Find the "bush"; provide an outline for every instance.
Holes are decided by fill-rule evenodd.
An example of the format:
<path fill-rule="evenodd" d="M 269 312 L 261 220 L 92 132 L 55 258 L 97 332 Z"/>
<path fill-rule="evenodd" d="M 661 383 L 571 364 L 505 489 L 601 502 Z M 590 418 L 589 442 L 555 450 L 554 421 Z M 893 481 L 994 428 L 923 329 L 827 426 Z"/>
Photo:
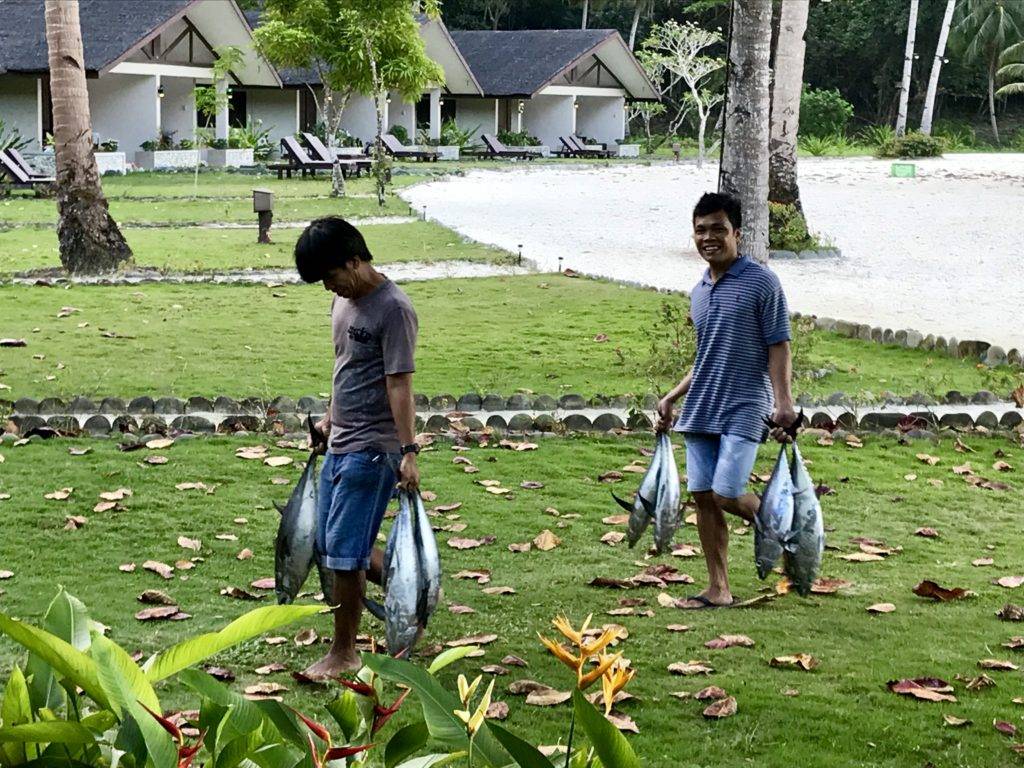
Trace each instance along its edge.
<path fill-rule="evenodd" d="M 538 138 L 524 131 L 516 132 L 503 130 L 498 132 L 497 137 L 500 142 L 508 146 L 540 146 L 541 142 Z"/>
<path fill-rule="evenodd" d="M 878 147 L 895 138 L 895 131 L 893 127 L 888 125 L 869 125 L 862 129 L 857 135 L 858 140 L 867 146 Z"/>
<path fill-rule="evenodd" d="M 192 139 L 184 138 L 180 140 L 178 145 L 178 149 L 185 150 L 190 150 L 195 147 L 195 143 Z"/>
<path fill-rule="evenodd" d="M 209 142 L 209 148 L 217 150 L 224 150 L 229 148 L 229 141 L 220 137 Z"/>
<path fill-rule="evenodd" d="M 259 162 L 267 161 L 274 150 L 274 146 L 269 138 L 270 130 L 261 128 L 262 121 L 257 119 L 254 123 L 251 119 L 245 126 L 232 127 L 229 132 L 228 148 L 254 149 L 254 159 Z"/>
<path fill-rule="evenodd" d="M 844 134 L 847 124 L 853 113 L 853 107 L 840 93 L 837 89 L 804 89 L 801 99 L 799 131 L 801 135 L 823 137 Z"/>
<path fill-rule="evenodd" d="M 910 158 L 933 157 L 941 156 L 945 147 L 943 139 L 923 134 L 919 132 L 910 132 L 901 137 L 895 137 L 878 147 L 876 155 L 881 158 Z"/>
<path fill-rule="evenodd" d="M 811 234 L 808 229 L 805 218 L 795 205 L 769 202 L 769 247 L 774 250 L 784 250 L 797 252 L 819 248 L 820 244 Z"/>
<path fill-rule="evenodd" d="M 977 136 L 973 127 L 966 123 L 944 120 L 935 122 L 932 131 L 932 136 L 939 138 L 944 142 L 946 151 L 961 151 L 975 148 L 978 144 Z"/>
<path fill-rule="evenodd" d="M 99 143 L 95 149 L 101 152 L 116 152 L 118 149 L 118 140 L 108 140 L 103 142 Z"/>
<path fill-rule="evenodd" d="M 1010 146 L 1016 151 L 1024 152 L 1024 128 L 1020 128 L 1015 131 L 1010 140 Z"/>
<path fill-rule="evenodd" d="M 801 136 L 798 140 L 798 145 L 799 149 L 813 156 L 821 156 L 841 154 L 841 150 L 849 145 L 845 137 L 837 136 Z"/>
<path fill-rule="evenodd" d="M 453 118 L 448 118 L 443 121 L 441 131 L 440 144 L 446 146 L 457 146 L 461 149 L 469 145 L 477 131 L 481 128 L 479 125 L 472 129 L 465 130 L 460 128 Z"/>
<path fill-rule="evenodd" d="M 399 125 L 395 125 L 390 128 L 388 132 L 404 145 L 409 143 L 409 135 L 407 129 L 403 126 Z"/>

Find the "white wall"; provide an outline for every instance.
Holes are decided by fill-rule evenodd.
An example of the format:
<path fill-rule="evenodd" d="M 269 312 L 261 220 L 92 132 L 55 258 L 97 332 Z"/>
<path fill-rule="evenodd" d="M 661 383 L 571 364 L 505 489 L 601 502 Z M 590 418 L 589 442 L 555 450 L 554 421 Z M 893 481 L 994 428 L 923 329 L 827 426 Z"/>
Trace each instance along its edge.
<path fill-rule="evenodd" d="M 386 128 L 389 129 L 393 126 L 400 125 L 406 129 L 409 137 L 409 143 L 416 143 L 416 125 L 415 104 L 405 102 L 399 94 L 392 92 L 390 96 L 391 101 L 389 105 L 388 114 L 388 122 Z"/>
<path fill-rule="evenodd" d="M 109 75 L 101 78 L 87 80 L 93 133 L 98 133 L 101 141 L 116 139 L 119 144 L 119 150 L 126 152 L 128 157 L 132 158 L 142 142 L 158 138 L 160 122 L 160 107 L 157 95 L 157 78 L 153 76 L 129 75 Z"/>
<path fill-rule="evenodd" d="M 538 96 L 525 101 L 522 124 L 524 131 L 540 139 L 541 143 L 548 146 L 553 150 L 562 148 L 558 137 L 574 133 L 573 100 L 571 96 Z"/>
<path fill-rule="evenodd" d="M 298 120 L 298 104 L 299 94 L 298 90 L 274 89 L 248 89 L 246 99 L 246 109 L 247 119 L 255 123 L 258 119 L 262 122 L 259 128 L 270 131 L 269 137 L 276 151 L 279 151 L 281 137 L 294 135 L 299 129 Z"/>
<path fill-rule="evenodd" d="M 482 144 L 481 134 L 486 133 L 496 134 L 496 112 L 494 99 L 456 99 L 455 120 L 458 127 L 465 131 L 475 131 L 470 143 Z M 453 97 L 446 95 L 445 100 Z"/>
<path fill-rule="evenodd" d="M 377 118 L 373 98 L 354 93 L 349 100 L 342 115 L 340 127 L 361 140 L 364 145 L 371 142 L 376 135 Z M 394 102 L 390 106 L 394 108 L 399 105 Z"/>
<path fill-rule="evenodd" d="M 40 149 L 38 98 L 38 78 L 29 76 L 15 75 L 1 75 L 0 80 L 0 116 L 3 120 L 8 131 L 17 131 L 23 139 L 32 141 L 27 148 L 34 151 Z"/>
<path fill-rule="evenodd" d="M 173 140 L 176 144 L 183 139 L 194 139 L 196 123 L 196 115 L 194 93 L 194 81 L 190 78 L 162 77 L 160 81 L 164 89 L 165 95 L 160 104 L 161 118 L 161 127 L 164 132 L 172 133 Z M 119 149 L 131 149 L 122 145 Z"/>
<path fill-rule="evenodd" d="M 621 97 L 578 97 L 578 103 L 576 133 L 581 136 L 592 138 L 602 143 L 619 143 L 625 135 L 625 99 Z"/>

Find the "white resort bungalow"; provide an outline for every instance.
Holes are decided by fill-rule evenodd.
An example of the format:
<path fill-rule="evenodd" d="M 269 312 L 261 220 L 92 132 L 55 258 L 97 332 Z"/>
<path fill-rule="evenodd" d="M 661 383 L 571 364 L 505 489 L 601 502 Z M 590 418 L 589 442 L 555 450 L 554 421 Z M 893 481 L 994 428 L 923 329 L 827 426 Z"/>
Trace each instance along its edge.
<path fill-rule="evenodd" d="M 316 106 L 323 90 L 312 71 L 276 70 L 254 47 L 251 30 L 258 22 L 258 12 L 243 13 L 234 0 L 80 0 L 80 14 L 94 139 L 98 145 L 116 142 L 128 161 L 153 168 L 141 145 L 166 137 L 176 145 L 194 137 L 198 121 L 194 98 L 195 86 L 213 83 L 216 49 L 230 45 L 242 51 L 242 61 L 216 86 L 229 94 L 227 105 L 214 116 L 215 138 L 227 139 L 230 126 L 258 123 L 276 147 L 282 137 L 313 129 L 318 121 Z M 445 119 L 479 136 L 504 130 L 529 133 L 556 150 L 561 135 L 575 134 L 614 146 L 625 136 L 626 101 L 657 99 L 654 89 L 619 34 L 614 30 L 449 31 L 441 21 L 420 17 L 420 30 L 428 55 L 442 66 L 446 83 L 429 86 L 415 103 L 406 102 L 397 94 L 389 94 L 384 121 L 389 130 L 401 125 L 412 141 L 420 131 L 438 141 Z M 26 152 L 40 152 L 53 126 L 42 0 L 0 0 L 0 119 L 8 133 L 16 131 L 27 143 Z M 376 132 L 376 116 L 371 98 L 355 95 L 349 100 L 340 126 L 352 136 L 368 143 Z"/>

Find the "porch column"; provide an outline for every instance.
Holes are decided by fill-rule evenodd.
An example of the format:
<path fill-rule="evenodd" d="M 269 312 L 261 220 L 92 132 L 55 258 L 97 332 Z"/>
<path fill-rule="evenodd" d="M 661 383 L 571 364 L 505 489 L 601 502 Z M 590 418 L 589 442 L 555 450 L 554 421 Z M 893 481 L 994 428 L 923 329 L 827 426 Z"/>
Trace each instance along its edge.
<path fill-rule="evenodd" d="M 217 107 L 215 117 L 215 138 L 220 139 L 227 140 L 229 135 L 229 127 L 228 84 L 226 78 L 222 78 L 215 82 L 217 97 Z"/>
<path fill-rule="evenodd" d="M 577 124 L 579 104 L 577 97 L 573 96 L 572 99 L 571 109 L 572 115 L 571 122 L 573 135 L 577 135 Z"/>
<path fill-rule="evenodd" d="M 438 87 L 430 91 L 429 98 L 429 135 L 431 139 L 439 140 L 441 135 L 441 91 Z"/>
<path fill-rule="evenodd" d="M 522 125 L 523 123 L 523 115 L 525 108 L 525 102 L 522 100 L 517 101 L 516 128 L 516 133 L 522 133 L 523 129 Z"/>
<path fill-rule="evenodd" d="M 153 138 L 159 140 L 162 136 L 163 131 L 162 110 L 162 97 L 160 91 L 162 84 L 160 75 L 155 75 L 152 79 L 152 84 L 153 88 L 152 95 L 154 108 L 156 132 Z M 93 123 L 95 126 L 95 118 L 93 118 Z"/>

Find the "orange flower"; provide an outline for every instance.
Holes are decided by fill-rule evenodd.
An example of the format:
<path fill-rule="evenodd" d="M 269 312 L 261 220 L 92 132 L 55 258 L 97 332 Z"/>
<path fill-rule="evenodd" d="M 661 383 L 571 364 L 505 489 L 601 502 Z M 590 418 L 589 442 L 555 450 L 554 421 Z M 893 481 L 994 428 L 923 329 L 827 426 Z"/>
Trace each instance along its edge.
<path fill-rule="evenodd" d="M 613 655 L 600 655 L 598 659 L 598 664 L 594 669 L 583 675 L 582 668 L 578 671 L 578 688 L 583 691 L 600 678 L 614 665 L 622 658 L 621 653 Z"/>
<path fill-rule="evenodd" d="M 602 678 L 602 694 L 605 707 L 605 715 L 609 714 L 614 703 L 615 696 L 632 680 L 636 673 L 635 669 L 629 669 L 625 668 L 619 664 L 615 664 L 605 672 Z"/>

